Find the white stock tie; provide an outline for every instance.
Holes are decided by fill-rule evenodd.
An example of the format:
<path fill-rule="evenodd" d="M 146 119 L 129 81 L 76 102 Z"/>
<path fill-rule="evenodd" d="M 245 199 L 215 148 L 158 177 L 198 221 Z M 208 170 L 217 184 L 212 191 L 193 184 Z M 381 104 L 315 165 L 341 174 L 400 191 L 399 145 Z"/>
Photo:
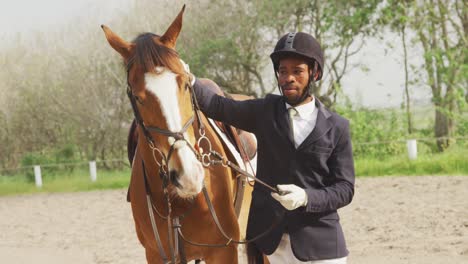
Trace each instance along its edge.
<path fill-rule="evenodd" d="M 298 112 L 294 107 L 290 107 L 289 109 L 288 107 L 289 123 L 290 129 L 293 142 L 295 145 L 294 132 L 293 119 L 298 113 Z"/>

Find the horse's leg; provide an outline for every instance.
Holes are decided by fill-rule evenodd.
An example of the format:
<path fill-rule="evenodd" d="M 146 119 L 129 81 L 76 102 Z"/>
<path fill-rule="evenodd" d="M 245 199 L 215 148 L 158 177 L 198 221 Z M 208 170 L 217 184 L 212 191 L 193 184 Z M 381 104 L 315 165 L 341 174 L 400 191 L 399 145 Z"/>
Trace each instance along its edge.
<path fill-rule="evenodd" d="M 137 236 L 140 242 L 145 249 L 146 256 L 147 262 L 149 264 L 162 264 L 163 260 L 159 253 L 158 249 L 154 247 L 154 244 L 155 240 L 149 238 L 145 238 L 143 231 L 137 221 L 135 221 L 135 225 Z"/>
<path fill-rule="evenodd" d="M 163 261 L 161 257 L 155 249 L 150 247 L 145 247 L 146 256 L 147 262 L 149 264 L 163 264 Z"/>
<path fill-rule="evenodd" d="M 137 236 L 139 240 L 142 245 L 145 245 L 145 241 L 143 233 L 141 229 L 140 228 L 140 227 L 136 220 L 135 223 L 135 228 Z"/>
<path fill-rule="evenodd" d="M 206 264 L 215 264 L 220 263 L 233 264 L 237 264 L 238 262 L 238 257 L 237 248 L 232 244 L 227 247 L 219 248 L 210 251 L 210 252 L 205 258 L 205 260 Z"/>
<path fill-rule="evenodd" d="M 161 258 L 155 251 L 155 250 L 146 245 L 146 241 L 144 237 L 143 233 L 139 226 L 139 225 L 136 220 L 135 223 L 135 227 L 138 239 L 139 239 L 140 243 L 144 246 L 146 255 L 147 263 L 150 264 L 162 263 L 162 259 Z"/>

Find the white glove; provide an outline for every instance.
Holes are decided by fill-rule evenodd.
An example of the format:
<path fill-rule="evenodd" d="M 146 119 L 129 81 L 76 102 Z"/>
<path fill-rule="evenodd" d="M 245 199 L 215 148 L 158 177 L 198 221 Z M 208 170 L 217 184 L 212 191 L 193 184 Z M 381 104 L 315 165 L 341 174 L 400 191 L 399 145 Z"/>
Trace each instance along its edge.
<path fill-rule="evenodd" d="M 188 64 L 186 64 L 181 58 L 180 61 L 182 64 L 187 74 L 189 74 L 192 87 L 194 84 L 196 79 L 194 75 L 190 72 L 190 68 Z"/>
<path fill-rule="evenodd" d="M 280 195 L 276 193 L 271 193 L 272 197 L 278 201 L 288 210 L 293 210 L 299 207 L 308 205 L 307 204 L 307 194 L 304 189 L 301 188 L 296 185 L 292 184 L 287 184 L 289 185 L 277 185 L 278 190 L 284 192 L 285 194 L 284 195 Z"/>

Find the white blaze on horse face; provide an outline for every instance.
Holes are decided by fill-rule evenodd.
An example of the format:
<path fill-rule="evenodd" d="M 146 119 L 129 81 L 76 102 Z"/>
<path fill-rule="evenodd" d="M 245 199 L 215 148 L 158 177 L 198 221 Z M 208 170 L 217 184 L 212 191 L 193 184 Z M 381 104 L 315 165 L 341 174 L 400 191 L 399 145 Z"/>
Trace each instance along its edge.
<path fill-rule="evenodd" d="M 184 124 L 183 124 L 179 107 L 177 93 L 178 89 L 179 89 L 175 73 L 162 67 L 156 67 L 157 74 L 153 73 L 145 73 L 145 79 L 146 89 L 154 95 L 158 99 L 161 109 L 161 111 L 167 122 L 167 126 L 169 131 L 177 132 L 181 130 Z M 181 189 L 177 188 L 178 195 L 182 197 L 190 197 L 199 193 L 203 187 L 204 173 L 203 167 L 189 147 L 185 146 L 178 149 L 176 152 L 179 156 L 182 166 L 182 171 L 177 171 L 180 174 L 179 181 L 182 187 Z M 174 138 L 168 137 L 169 145 L 172 145 Z M 187 133 L 184 133 L 184 137 L 188 139 Z"/>

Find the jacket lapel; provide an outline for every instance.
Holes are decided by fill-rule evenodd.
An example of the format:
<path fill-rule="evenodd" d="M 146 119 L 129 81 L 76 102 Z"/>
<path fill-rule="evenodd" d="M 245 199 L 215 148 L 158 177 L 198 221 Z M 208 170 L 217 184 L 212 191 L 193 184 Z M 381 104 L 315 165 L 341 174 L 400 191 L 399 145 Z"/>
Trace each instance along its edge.
<path fill-rule="evenodd" d="M 319 98 L 315 98 L 316 102 L 316 105 L 318 109 L 318 113 L 315 127 L 312 131 L 301 144 L 298 148 L 298 149 L 313 143 L 326 133 L 328 132 L 328 130 L 332 128 L 333 124 L 329 119 L 330 118 L 331 114 L 318 99 Z"/>
<path fill-rule="evenodd" d="M 287 110 L 285 105 L 284 100 L 278 100 L 278 104 L 276 107 L 277 111 L 277 121 L 279 129 L 278 129 L 280 133 L 284 138 L 288 139 L 293 146 L 294 148 L 293 140 L 291 132 L 291 129 L 289 125 L 289 119 Z"/>

